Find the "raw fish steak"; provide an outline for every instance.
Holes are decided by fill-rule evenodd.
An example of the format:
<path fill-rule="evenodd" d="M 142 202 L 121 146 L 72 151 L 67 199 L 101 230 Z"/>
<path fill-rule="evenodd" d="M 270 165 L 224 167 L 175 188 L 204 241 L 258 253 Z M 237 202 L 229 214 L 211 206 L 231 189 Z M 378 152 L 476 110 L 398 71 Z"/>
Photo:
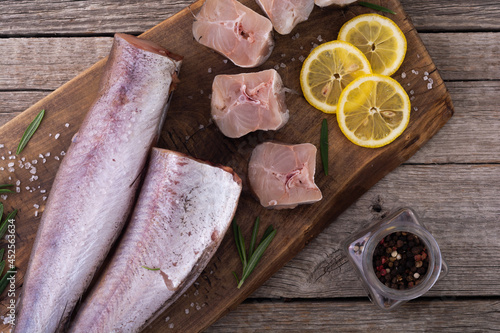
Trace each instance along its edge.
<path fill-rule="evenodd" d="M 285 94 L 283 84 L 279 74 L 273 69 L 263 71 L 254 73 L 247 73 L 235 75 L 219 75 L 215 77 L 212 88 L 211 109 L 212 116 L 215 122 L 223 134 L 231 138 L 237 138 L 257 130 L 276 130 L 285 125 L 289 117 L 289 113 L 285 103 Z"/>
<path fill-rule="evenodd" d="M 95 286 L 84 302 L 69 332 L 88 333 L 115 332 L 137 332 L 146 326 L 185 292 L 201 273 L 216 251 L 230 224 L 237 206 L 241 189 L 241 180 L 230 168 L 214 166 L 194 159 L 180 153 L 153 147 L 146 177 L 129 224 L 107 266 L 99 277 Z"/>
<path fill-rule="evenodd" d="M 125 224 L 135 198 L 137 186 L 151 146 L 155 143 L 170 92 L 180 66 L 180 58 L 155 44 L 126 34 L 116 34 L 112 48 L 102 75 L 97 99 L 91 107 L 58 170 L 40 224 L 24 280 L 15 331 L 21 333 L 47 333 L 64 330 L 64 324 Z"/>
<path fill-rule="evenodd" d="M 271 21 L 276 31 L 282 35 L 289 34 L 297 24 L 307 20 L 314 7 L 314 0 L 255 0 L 267 15 Z"/>
<path fill-rule="evenodd" d="M 309 143 L 293 145 L 267 142 L 257 146 L 252 153 L 249 164 L 248 173 L 248 178 L 253 191 L 264 207 L 277 209 L 294 208 L 300 204 L 314 203 L 322 199 L 321 192 L 314 182 L 314 178 L 317 150 L 315 146 Z"/>
<path fill-rule="evenodd" d="M 314 0 L 316 5 L 321 6 L 319 7 L 324 7 L 332 5 L 343 6 L 356 2 L 358 0 Z"/>
<path fill-rule="evenodd" d="M 272 23 L 268 19 L 252 10 L 235 0 L 207 0 L 197 15 L 193 24 L 193 35 L 196 41 L 206 46 L 215 50 L 228 58 L 236 65 L 242 67 L 257 67 L 266 61 L 272 52 L 274 45 L 274 41 L 272 35 Z"/>

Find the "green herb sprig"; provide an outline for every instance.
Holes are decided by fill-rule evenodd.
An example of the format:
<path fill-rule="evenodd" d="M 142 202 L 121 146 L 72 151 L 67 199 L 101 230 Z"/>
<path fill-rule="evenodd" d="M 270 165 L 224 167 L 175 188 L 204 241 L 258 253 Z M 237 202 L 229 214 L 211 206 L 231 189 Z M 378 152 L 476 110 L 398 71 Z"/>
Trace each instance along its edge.
<path fill-rule="evenodd" d="M 7 187 L 11 187 L 14 185 L 10 184 L 1 184 L 0 187 L 0 193 L 13 193 L 15 192 L 11 190 L 6 188 Z M 1 218 L 1 214 L 0 216 Z"/>
<path fill-rule="evenodd" d="M 9 283 L 8 279 L 17 272 L 17 267 L 14 266 L 11 270 L 8 270 L 6 274 L 1 278 L 0 283 L 0 295 L 6 289 Z"/>
<path fill-rule="evenodd" d="M 327 177 L 328 175 L 328 150 L 329 146 L 328 137 L 328 124 L 326 119 L 323 119 L 321 128 L 320 139 L 320 151 L 324 172 Z"/>
<path fill-rule="evenodd" d="M 358 1 L 358 4 L 365 7 L 380 11 L 390 13 L 395 15 L 396 13 L 393 11 L 385 7 L 378 5 L 362 1 Z"/>
<path fill-rule="evenodd" d="M 256 248 L 256 241 L 260 222 L 260 218 L 257 216 L 252 232 L 250 242 L 249 251 L 247 256 L 244 238 L 242 234 L 241 229 L 234 218 L 232 223 L 232 227 L 235 239 L 237 249 L 243 268 L 241 279 L 239 279 L 235 271 L 232 272 L 236 279 L 237 283 L 237 288 L 240 289 L 244 282 L 250 275 L 260 260 L 263 254 L 275 236 L 277 231 L 272 225 L 266 229 L 262 237 L 258 246 Z"/>
<path fill-rule="evenodd" d="M 9 222 L 9 220 L 14 219 L 17 213 L 17 209 L 7 215 L 6 219 L 1 222 L 0 227 L 0 238 L 1 240 L 4 236 L 8 228 Z M 3 214 L 3 204 L 1 208 Z M 1 215 L 0 217 L 0 222 L 1 220 Z"/>
<path fill-rule="evenodd" d="M 161 269 L 162 268 L 152 268 L 145 266 L 140 266 L 143 268 L 153 271 L 157 271 Z"/>
<path fill-rule="evenodd" d="M 21 139 L 17 149 L 16 154 L 19 155 L 23 149 L 24 149 L 28 142 L 36 131 L 40 124 L 44 116 L 45 112 L 45 110 L 41 110 L 35 118 L 30 124 L 25 131 Z"/>

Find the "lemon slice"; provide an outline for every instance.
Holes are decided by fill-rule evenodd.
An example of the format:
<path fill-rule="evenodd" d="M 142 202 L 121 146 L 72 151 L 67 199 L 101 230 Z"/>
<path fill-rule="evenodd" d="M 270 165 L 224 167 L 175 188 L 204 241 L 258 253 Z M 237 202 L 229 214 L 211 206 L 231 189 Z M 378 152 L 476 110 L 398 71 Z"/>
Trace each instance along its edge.
<path fill-rule="evenodd" d="M 371 68 L 368 61 L 361 51 L 349 43 L 341 41 L 332 41 L 316 47 L 304 61 L 300 75 L 300 80 L 301 86 L 304 96 L 309 103 L 316 108 L 326 113 L 333 113 L 336 111 L 338 99 L 343 88 L 359 76 L 371 73 Z"/>
<path fill-rule="evenodd" d="M 340 129 L 350 141 L 360 146 L 374 148 L 385 146 L 397 138 L 404 131 L 408 124 L 410 116 L 410 100 L 407 94 L 400 84 L 390 77 L 376 74 L 371 74 L 360 77 L 349 84 L 343 91 L 339 99 L 337 114 L 337 119 Z"/>
<path fill-rule="evenodd" d="M 407 46 L 406 38 L 403 33 L 393 21 L 383 16 L 376 14 L 364 14 L 356 17 L 344 24 L 339 33 L 338 38 L 340 40 L 346 41 L 354 45 L 363 52 L 370 62 L 374 74 L 391 75 L 395 73 L 401 65 L 405 57 Z"/>

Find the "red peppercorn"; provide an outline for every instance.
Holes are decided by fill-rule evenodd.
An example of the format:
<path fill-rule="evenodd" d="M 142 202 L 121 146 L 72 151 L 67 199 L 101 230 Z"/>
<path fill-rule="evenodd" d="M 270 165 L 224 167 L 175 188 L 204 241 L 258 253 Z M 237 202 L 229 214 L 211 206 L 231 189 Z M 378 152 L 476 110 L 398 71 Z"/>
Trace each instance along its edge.
<path fill-rule="evenodd" d="M 380 271 L 381 275 L 381 276 L 385 276 L 387 273 L 385 269 L 383 269 Z"/>

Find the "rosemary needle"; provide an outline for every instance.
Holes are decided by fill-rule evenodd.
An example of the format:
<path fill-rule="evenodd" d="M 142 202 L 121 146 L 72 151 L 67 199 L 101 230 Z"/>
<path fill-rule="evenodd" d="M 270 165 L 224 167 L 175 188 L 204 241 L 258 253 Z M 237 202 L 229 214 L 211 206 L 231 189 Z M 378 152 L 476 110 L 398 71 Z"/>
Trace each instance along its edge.
<path fill-rule="evenodd" d="M 161 269 L 159 268 L 152 268 L 145 266 L 141 266 L 141 267 L 152 271 L 157 271 Z"/>
<path fill-rule="evenodd" d="M 40 124 L 44 116 L 45 112 L 45 110 L 41 110 L 27 128 L 24 133 L 21 139 L 17 149 L 16 154 L 18 155 L 20 154 L 36 131 Z"/>
<path fill-rule="evenodd" d="M 233 271 L 232 273 L 236 279 L 238 290 L 242 286 L 244 282 L 250 275 L 260 260 L 263 254 L 273 239 L 276 233 L 275 227 L 269 226 L 266 230 L 258 246 L 255 249 L 260 220 L 257 216 L 252 232 L 248 257 L 248 262 L 247 260 L 246 249 L 244 239 L 242 235 L 241 228 L 237 225 L 236 220 L 233 220 L 232 226 L 236 245 L 243 268 L 241 279 L 239 279 L 237 274 Z"/>
<path fill-rule="evenodd" d="M 327 177 L 328 175 L 328 150 L 329 146 L 328 137 L 328 124 L 326 119 L 323 119 L 321 128 L 320 139 L 320 151 L 324 172 Z"/>
<path fill-rule="evenodd" d="M 390 13 L 395 15 L 396 13 L 393 11 L 385 7 L 378 5 L 362 1 L 358 1 L 358 4 L 365 7 L 380 11 Z"/>

